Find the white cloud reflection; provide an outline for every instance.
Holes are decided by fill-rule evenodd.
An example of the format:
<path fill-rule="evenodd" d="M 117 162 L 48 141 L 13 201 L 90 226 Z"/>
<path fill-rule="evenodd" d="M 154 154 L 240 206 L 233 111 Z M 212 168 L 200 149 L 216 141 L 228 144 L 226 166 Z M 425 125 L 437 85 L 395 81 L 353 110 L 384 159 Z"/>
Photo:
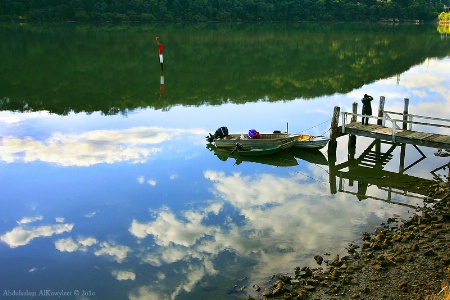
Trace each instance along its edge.
<path fill-rule="evenodd" d="M 148 185 L 152 186 L 156 186 L 157 182 L 156 180 L 150 179 L 146 180 L 145 177 L 146 176 L 139 176 L 137 179 L 138 183 L 141 184 L 147 183 Z"/>
<path fill-rule="evenodd" d="M 31 119 L 40 119 L 47 118 L 50 112 L 46 111 L 40 111 L 29 113 L 17 113 L 9 111 L 1 111 L 0 114 L 0 123 L 3 123 L 7 125 L 15 125 L 24 121 L 24 120 Z"/>
<path fill-rule="evenodd" d="M 211 276 L 215 275 L 219 272 L 213 267 L 213 263 L 208 259 L 200 260 L 200 263 L 194 264 L 188 264 L 185 268 L 181 269 L 177 277 L 181 279 L 177 286 L 166 286 L 162 283 L 158 284 L 159 288 L 155 289 L 155 281 L 148 285 L 142 286 L 131 292 L 128 294 L 129 299 L 175 299 L 183 292 L 187 293 L 191 292 L 198 283 L 206 276 Z M 161 273 L 156 274 L 156 280 L 165 280 L 166 276 Z"/>
<path fill-rule="evenodd" d="M 129 271 L 115 270 L 114 270 L 113 269 L 112 274 L 118 281 L 122 281 L 129 280 L 134 281 L 136 278 L 136 274 L 133 272 Z"/>
<path fill-rule="evenodd" d="M 9 247 L 14 248 L 26 245 L 30 243 L 32 239 L 43 237 L 49 237 L 53 235 L 60 234 L 66 232 L 70 232 L 73 228 L 74 224 L 58 224 L 56 225 L 47 225 L 35 227 L 26 227 L 20 226 L 16 227 L 12 230 L 0 236 L 0 240 L 6 243 Z"/>
<path fill-rule="evenodd" d="M 131 250 L 131 248 L 127 246 L 121 245 L 113 245 L 107 242 L 102 242 L 100 245 L 100 249 L 93 253 L 97 256 L 109 256 L 115 260 L 116 262 L 121 263 L 125 260 L 128 254 Z"/>
<path fill-rule="evenodd" d="M 56 249 L 62 252 L 72 252 L 79 251 L 86 252 L 91 247 L 93 247 L 92 252 L 97 256 L 103 256 L 110 257 L 117 262 L 121 263 L 127 258 L 128 254 L 132 251 L 130 247 L 123 245 L 119 245 L 114 242 L 99 242 L 96 238 L 92 237 L 79 237 L 75 240 L 71 237 L 56 240 L 54 244 Z"/>
<path fill-rule="evenodd" d="M 82 237 L 78 238 L 78 243 L 85 247 L 93 246 L 91 245 L 97 244 L 98 241 L 95 238 L 91 237 L 83 238 L 85 237 Z"/>
<path fill-rule="evenodd" d="M 105 163 L 109 164 L 124 161 L 130 161 L 134 163 L 139 163 L 146 162 L 152 155 L 161 152 L 161 148 L 156 146 L 166 141 L 178 138 L 183 135 L 189 134 L 200 135 L 205 135 L 204 131 L 197 129 L 186 130 L 182 129 L 151 127 L 137 127 L 133 128 L 120 130 L 100 130 L 90 131 L 78 134 L 71 133 L 67 134 L 59 133 L 55 133 L 45 140 L 41 140 L 31 137 L 26 137 L 22 138 L 11 136 L 6 136 L 0 139 L 0 160 L 8 163 L 17 162 L 29 162 L 40 161 L 57 164 L 63 166 L 90 166 L 96 164 Z"/>
<path fill-rule="evenodd" d="M 437 59 L 427 59 L 420 65 L 413 68 L 401 75 L 400 83 L 410 89 L 413 95 L 420 97 L 428 95 L 438 95 L 444 99 L 450 100 L 450 96 L 448 92 L 448 87 L 450 82 L 448 76 L 450 73 L 450 60 L 446 59 L 445 60 Z"/>
<path fill-rule="evenodd" d="M 84 215 L 86 218 L 92 218 L 98 213 L 95 211 L 87 213 Z"/>
<path fill-rule="evenodd" d="M 157 267 L 176 263 L 185 262 L 185 267 L 178 276 L 180 283 L 170 294 L 170 299 L 175 299 L 179 293 L 188 292 L 206 276 L 217 274 L 215 257 L 227 249 L 240 257 L 257 261 L 257 274 L 245 274 L 256 280 L 265 275 L 280 272 L 280 266 L 296 265 L 309 253 L 313 253 L 318 249 L 325 251 L 338 248 L 342 251 L 347 242 L 354 241 L 357 229 L 375 215 L 384 221 L 400 208 L 377 201 L 355 202 L 356 198 L 347 197 L 342 194 L 331 195 L 329 188 L 329 174 L 322 169 L 310 167 L 305 173 L 293 173 L 288 176 L 279 176 L 271 174 L 264 174 L 243 176 L 240 172 L 228 175 L 224 172 L 209 170 L 204 172 L 204 176 L 213 183 L 213 190 L 218 202 L 209 204 L 202 210 L 196 209 L 185 211 L 179 217 L 166 207 L 162 208 L 149 223 L 133 220 L 129 229 L 130 233 L 140 240 L 150 237 L 154 245 L 150 251 L 146 250 L 140 254 L 141 261 Z M 223 201 L 233 206 L 246 221 L 238 224 L 230 218 L 225 218 L 223 224 L 206 225 L 211 214 L 218 215 L 223 209 Z M 141 287 L 138 291 L 131 294 L 129 299 L 140 299 L 149 293 L 157 295 L 155 299 L 165 299 L 168 293 L 157 292 L 150 285 Z"/>
<path fill-rule="evenodd" d="M 16 222 L 21 225 L 30 223 L 43 220 L 43 217 L 41 216 L 37 216 L 33 217 L 25 217 L 18 221 Z"/>
<path fill-rule="evenodd" d="M 60 239 L 56 241 L 55 240 L 55 245 L 56 249 L 62 252 L 73 252 L 79 249 L 79 245 L 71 238 L 67 238 L 65 239 Z"/>
<path fill-rule="evenodd" d="M 178 220 L 174 214 L 167 208 L 165 208 L 159 213 L 157 218 L 154 222 L 142 223 L 134 219 L 128 231 L 138 238 L 142 239 L 149 235 L 153 235 L 155 239 L 156 244 L 163 246 L 167 246 L 172 243 L 188 247 L 196 243 L 201 238 L 214 232 L 215 231 L 213 227 L 204 226 L 202 223 L 206 215 L 211 212 L 217 214 L 220 210 L 221 205 L 217 204 L 213 204 L 200 212 L 189 211 L 184 214 L 185 220 Z M 177 228 L 177 230 L 172 229 Z"/>
<path fill-rule="evenodd" d="M 172 299 L 167 295 L 163 295 L 160 290 L 156 291 L 153 289 L 157 289 L 154 287 L 146 286 L 142 286 L 141 288 L 140 286 L 136 292 L 130 292 L 128 296 L 130 300 L 146 300 L 150 299 L 155 300 L 167 300 Z"/>
<path fill-rule="evenodd" d="M 55 242 L 55 248 L 58 250 L 62 252 L 74 252 L 79 250 L 80 251 L 86 252 L 88 248 L 89 247 L 94 245 L 98 243 L 98 242 L 95 238 L 91 237 L 83 238 L 85 237 L 79 237 L 76 242 L 72 237 L 68 237 L 70 238 L 60 239 L 56 241 Z"/>

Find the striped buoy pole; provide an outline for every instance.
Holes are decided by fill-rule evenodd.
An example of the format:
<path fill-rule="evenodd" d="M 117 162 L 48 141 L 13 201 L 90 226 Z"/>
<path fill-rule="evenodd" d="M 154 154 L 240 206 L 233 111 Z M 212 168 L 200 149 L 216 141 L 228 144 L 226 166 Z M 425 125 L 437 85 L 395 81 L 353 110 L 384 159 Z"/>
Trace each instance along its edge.
<path fill-rule="evenodd" d="M 160 82 L 160 94 L 162 95 L 164 92 L 164 75 L 162 70 L 161 69 Z"/>
<path fill-rule="evenodd" d="M 156 37 L 156 41 L 158 42 L 159 61 L 161 66 L 161 70 L 163 70 L 163 46 L 160 41 L 160 38 L 158 37 Z"/>

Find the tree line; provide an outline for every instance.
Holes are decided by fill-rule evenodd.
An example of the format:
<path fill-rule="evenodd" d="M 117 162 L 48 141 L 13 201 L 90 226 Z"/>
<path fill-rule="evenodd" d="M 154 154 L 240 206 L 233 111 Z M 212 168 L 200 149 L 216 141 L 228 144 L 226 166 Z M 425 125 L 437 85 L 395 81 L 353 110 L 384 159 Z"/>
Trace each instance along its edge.
<path fill-rule="evenodd" d="M 124 113 L 144 107 L 166 110 L 178 106 L 222 105 L 228 103 L 242 104 L 261 101 L 273 102 L 303 99 L 307 100 L 328 95 L 345 94 L 381 78 L 390 78 L 424 62 L 428 57 L 443 58 L 450 55 L 448 44 L 442 41 L 433 24 L 395 26 L 366 23 L 242 23 L 219 23 L 171 24 L 149 23 L 137 25 L 126 23 L 115 24 L 67 23 L 55 25 L 48 23 L 19 26 L 13 23 L 0 24 L 0 35 L 6 42 L 0 48 L 0 111 L 46 111 L 62 115 L 83 112 L 90 113 L 101 111 L 106 115 Z M 164 74 L 160 70 L 157 47 L 153 35 L 158 32 L 163 32 L 161 36 L 166 48 Z M 164 75 L 164 92 L 161 92 L 161 75 Z"/>
<path fill-rule="evenodd" d="M 0 5 L 0 20 L 58 21 L 77 21 L 90 22 L 94 21 L 129 22 L 232 22 L 240 21 L 247 22 L 265 22 L 336 21 L 346 21 L 346 22 L 392 20 L 404 21 L 409 20 L 420 20 L 427 21 L 436 20 L 444 5 L 441 0 L 317 0 L 175 0 L 41 0 L 37 1 L 21 0 L 1 0 Z"/>

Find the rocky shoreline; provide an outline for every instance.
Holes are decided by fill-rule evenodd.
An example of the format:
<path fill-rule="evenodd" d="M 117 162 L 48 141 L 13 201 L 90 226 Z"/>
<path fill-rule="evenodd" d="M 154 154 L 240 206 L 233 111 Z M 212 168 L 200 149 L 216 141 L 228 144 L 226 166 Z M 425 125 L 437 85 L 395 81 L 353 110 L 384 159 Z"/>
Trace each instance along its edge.
<path fill-rule="evenodd" d="M 372 233 L 363 232 L 361 245 L 350 244 L 346 249 L 349 254 L 343 257 L 318 254 L 314 257 L 318 265 L 314 267 L 304 267 L 296 266 L 291 274 L 280 274 L 272 279 L 270 286 L 261 287 L 256 283 L 247 289 L 252 289 L 252 295 L 247 295 L 247 300 L 272 299 L 295 299 L 299 300 L 308 299 L 320 300 L 335 299 L 361 299 L 416 300 L 423 299 L 430 300 L 441 299 L 437 295 L 445 290 L 450 279 L 450 187 L 448 179 L 441 181 L 430 187 L 428 200 L 410 219 L 402 221 L 395 217 L 389 219 Z"/>

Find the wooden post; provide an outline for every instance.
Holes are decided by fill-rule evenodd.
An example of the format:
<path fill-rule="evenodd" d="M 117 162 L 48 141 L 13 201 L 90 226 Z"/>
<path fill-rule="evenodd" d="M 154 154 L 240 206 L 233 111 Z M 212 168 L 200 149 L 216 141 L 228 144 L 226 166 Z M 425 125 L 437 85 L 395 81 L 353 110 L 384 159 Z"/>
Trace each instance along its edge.
<path fill-rule="evenodd" d="M 339 123 L 340 107 L 335 106 L 331 123 L 331 127 L 330 140 L 328 144 L 328 152 L 329 174 L 329 178 L 330 190 L 331 194 L 337 194 L 336 179 L 336 166 L 335 168 L 336 160 L 337 142 L 336 140 L 339 135 L 339 129 L 338 127 Z"/>
<path fill-rule="evenodd" d="M 375 164 L 375 168 L 381 168 L 381 170 L 383 166 L 380 163 L 382 162 L 381 155 L 381 140 L 379 139 L 377 139 L 373 142 L 375 142 L 375 156 L 376 160 Z"/>
<path fill-rule="evenodd" d="M 408 115 L 409 99 L 407 98 L 404 99 L 404 103 L 403 120 L 403 130 L 406 130 L 407 128 L 407 123 L 406 121 L 408 120 L 408 116 L 406 115 Z"/>
<path fill-rule="evenodd" d="M 337 141 L 335 140 L 330 140 L 328 144 L 328 150 L 327 148 L 328 154 L 329 175 L 330 194 L 336 194 L 337 192 L 337 187 L 336 183 L 337 175 L 336 164 L 337 158 L 336 160 L 337 145 Z"/>
<path fill-rule="evenodd" d="M 385 96 L 380 96 L 380 100 L 378 112 L 378 116 L 379 118 L 383 117 L 384 108 L 385 100 Z M 377 121 L 377 125 L 383 125 L 383 121 L 382 119 L 378 119 Z"/>
<path fill-rule="evenodd" d="M 331 122 L 331 128 L 330 139 L 333 141 L 335 141 L 339 135 L 339 129 L 338 127 L 339 123 L 340 107 L 336 106 L 334 108 L 333 116 Z"/>
<path fill-rule="evenodd" d="M 348 140 L 348 159 L 349 165 L 348 167 L 350 172 L 353 168 L 357 163 L 355 159 L 356 149 L 356 135 L 354 135 L 350 134 Z M 354 183 L 352 178 L 349 181 L 349 186 L 353 186 Z"/>
<path fill-rule="evenodd" d="M 405 161 L 406 145 L 407 144 L 403 143 L 401 145 L 400 159 L 399 166 L 399 173 L 402 174 L 404 173 L 405 169 Z"/>
<path fill-rule="evenodd" d="M 357 113 L 358 103 L 356 102 L 355 101 L 352 105 L 352 113 L 353 113 L 352 115 L 351 122 L 356 122 L 357 120 Z"/>
<path fill-rule="evenodd" d="M 392 120 L 393 124 L 392 125 L 392 140 L 394 143 L 396 139 L 396 135 L 397 127 L 396 120 Z"/>

